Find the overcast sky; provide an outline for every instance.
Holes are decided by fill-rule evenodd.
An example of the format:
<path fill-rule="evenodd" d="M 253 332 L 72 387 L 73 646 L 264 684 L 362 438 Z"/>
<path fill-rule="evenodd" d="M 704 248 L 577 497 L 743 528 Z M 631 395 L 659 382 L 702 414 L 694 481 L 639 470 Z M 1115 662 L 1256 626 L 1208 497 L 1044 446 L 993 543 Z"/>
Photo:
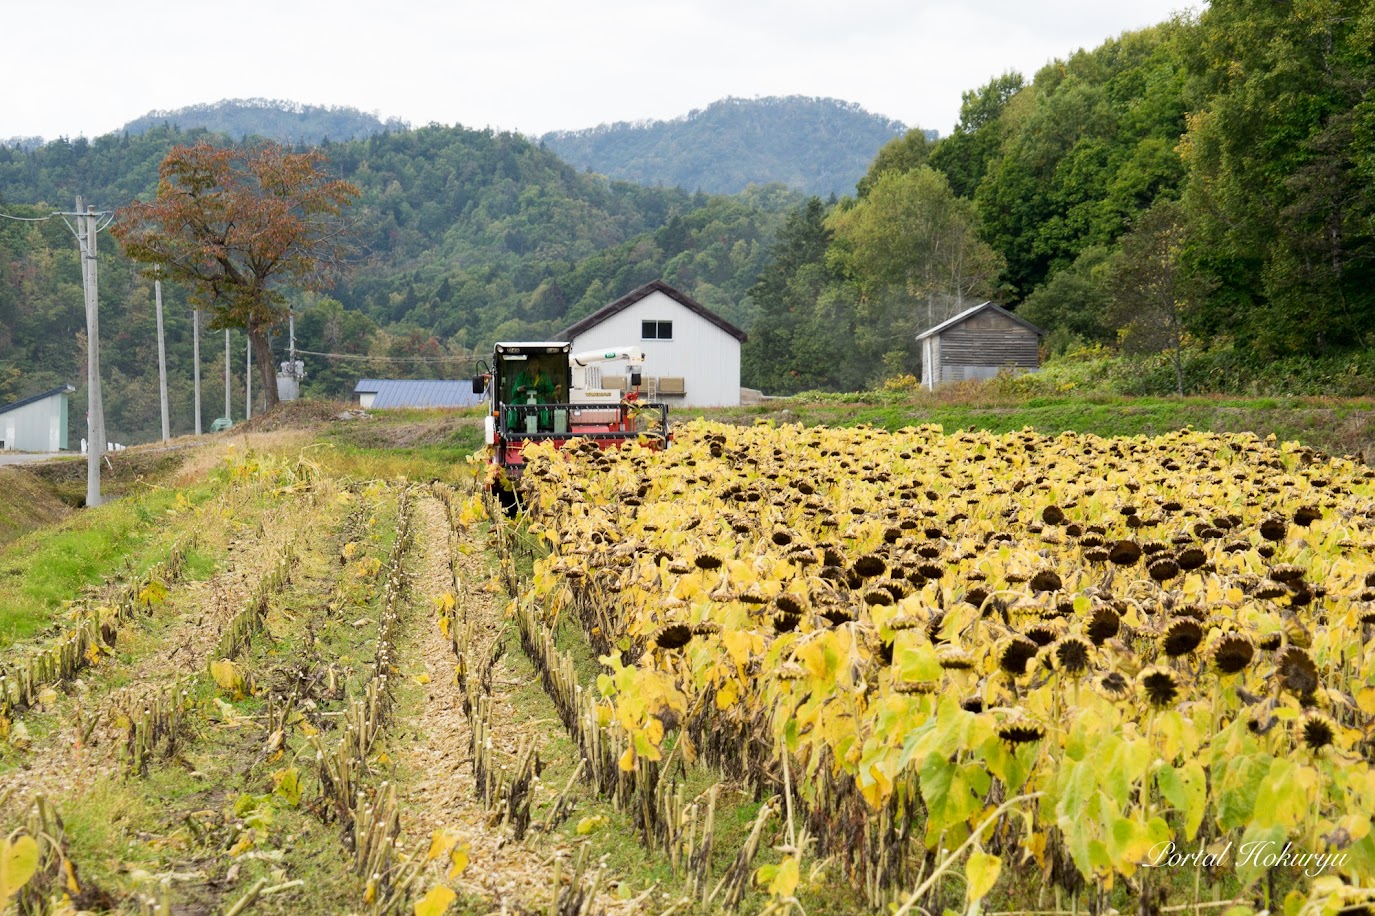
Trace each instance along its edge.
<path fill-rule="evenodd" d="M 515 130 L 532 135 L 617 121 L 675 118 L 720 98 L 802 94 L 854 101 L 869 111 L 946 134 L 957 120 L 961 94 L 1012 68 L 1029 77 L 1047 61 L 1199 5 L 1188 0 L 572 0 L 369 0 L 175 0 L 0 0 L 6 36 L 0 59 L 0 137 L 99 137 L 146 113 L 233 98 L 284 99 L 307 104 L 348 106 L 417 125 L 436 123 Z"/>

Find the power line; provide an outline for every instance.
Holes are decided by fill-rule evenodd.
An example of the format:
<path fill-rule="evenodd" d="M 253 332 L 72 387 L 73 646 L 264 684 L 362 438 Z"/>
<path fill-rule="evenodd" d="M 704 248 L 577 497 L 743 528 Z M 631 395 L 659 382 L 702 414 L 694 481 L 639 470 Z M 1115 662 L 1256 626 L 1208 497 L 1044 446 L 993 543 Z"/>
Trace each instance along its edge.
<path fill-rule="evenodd" d="M 335 359 L 377 361 L 384 362 L 438 362 L 442 363 L 455 362 L 476 362 L 478 358 L 474 356 L 447 356 L 441 357 L 419 356 L 372 356 L 364 354 L 332 353 L 313 351 L 298 348 L 296 352 L 300 354 L 331 358 Z"/>
<path fill-rule="evenodd" d="M 0 218 L 10 219 L 14 221 L 37 222 L 41 222 L 49 220 L 59 215 L 55 213 L 44 217 L 21 217 L 3 213 L 0 213 Z"/>

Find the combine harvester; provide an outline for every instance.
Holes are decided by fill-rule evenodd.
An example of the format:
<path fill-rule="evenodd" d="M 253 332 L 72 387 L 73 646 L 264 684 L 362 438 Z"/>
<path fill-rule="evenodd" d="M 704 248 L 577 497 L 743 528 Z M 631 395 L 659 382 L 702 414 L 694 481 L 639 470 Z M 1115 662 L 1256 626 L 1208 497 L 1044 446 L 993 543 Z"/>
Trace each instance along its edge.
<path fill-rule="evenodd" d="M 486 394 L 485 440 L 491 472 L 486 479 L 509 512 L 516 506 L 514 486 L 524 467 L 523 449 L 530 443 L 552 441 L 560 448 L 572 440 L 590 440 L 603 448 L 618 447 L 629 441 L 659 450 L 671 443 L 666 404 L 639 401 L 641 370 L 646 356 L 640 348 L 626 347 L 572 354 L 570 342 L 513 342 L 495 344 L 490 370 L 473 378 L 473 392 Z M 603 366 L 621 361 L 627 365 L 623 386 L 602 375 Z"/>

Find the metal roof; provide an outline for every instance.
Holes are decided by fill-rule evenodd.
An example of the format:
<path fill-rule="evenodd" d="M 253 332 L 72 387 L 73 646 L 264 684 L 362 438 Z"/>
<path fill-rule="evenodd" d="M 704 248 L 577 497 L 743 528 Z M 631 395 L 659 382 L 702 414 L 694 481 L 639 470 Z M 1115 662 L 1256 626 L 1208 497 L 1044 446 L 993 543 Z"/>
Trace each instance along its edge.
<path fill-rule="evenodd" d="M 941 333 L 946 329 L 962 322 L 985 310 L 992 310 L 1008 318 L 1034 332 L 1042 337 L 1046 332 L 1020 317 L 990 301 L 986 301 L 980 304 L 965 310 L 918 335 L 915 339 L 920 340 Z"/>
<path fill-rule="evenodd" d="M 65 384 L 56 388 L 9 404 L 0 408 L 0 414 L 6 413 L 29 404 L 60 394 L 69 394 L 75 392 L 75 387 L 70 384 Z"/>
<path fill-rule="evenodd" d="M 405 380 L 363 379 L 358 382 L 353 394 L 371 393 L 375 394 L 371 407 L 375 409 L 402 408 L 457 408 L 474 406 L 482 403 L 483 395 L 472 391 L 472 379 L 452 380 Z"/>

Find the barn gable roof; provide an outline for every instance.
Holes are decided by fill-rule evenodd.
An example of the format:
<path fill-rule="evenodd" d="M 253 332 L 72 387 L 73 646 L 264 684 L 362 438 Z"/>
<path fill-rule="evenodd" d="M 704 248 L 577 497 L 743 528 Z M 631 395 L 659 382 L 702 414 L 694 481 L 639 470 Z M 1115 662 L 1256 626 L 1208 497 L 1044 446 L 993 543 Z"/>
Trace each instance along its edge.
<path fill-rule="evenodd" d="M 1045 332 L 1041 329 L 1013 313 L 989 301 L 985 301 L 956 315 L 918 335 L 916 339 L 921 340 L 937 335 L 946 330 L 971 318 L 977 314 L 986 310 L 991 310 L 1034 332 L 1039 336 L 1044 336 Z"/>
<path fill-rule="evenodd" d="M 568 341 L 656 292 L 662 293 L 743 343 L 747 338 L 746 332 L 733 325 L 690 297 L 661 280 L 654 280 L 621 297 L 555 335 L 555 340 Z"/>
<path fill-rule="evenodd" d="M 75 392 L 75 387 L 69 383 L 58 387 L 0 407 L 0 414 L 6 413 L 53 396 L 64 393 L 69 394 Z"/>

